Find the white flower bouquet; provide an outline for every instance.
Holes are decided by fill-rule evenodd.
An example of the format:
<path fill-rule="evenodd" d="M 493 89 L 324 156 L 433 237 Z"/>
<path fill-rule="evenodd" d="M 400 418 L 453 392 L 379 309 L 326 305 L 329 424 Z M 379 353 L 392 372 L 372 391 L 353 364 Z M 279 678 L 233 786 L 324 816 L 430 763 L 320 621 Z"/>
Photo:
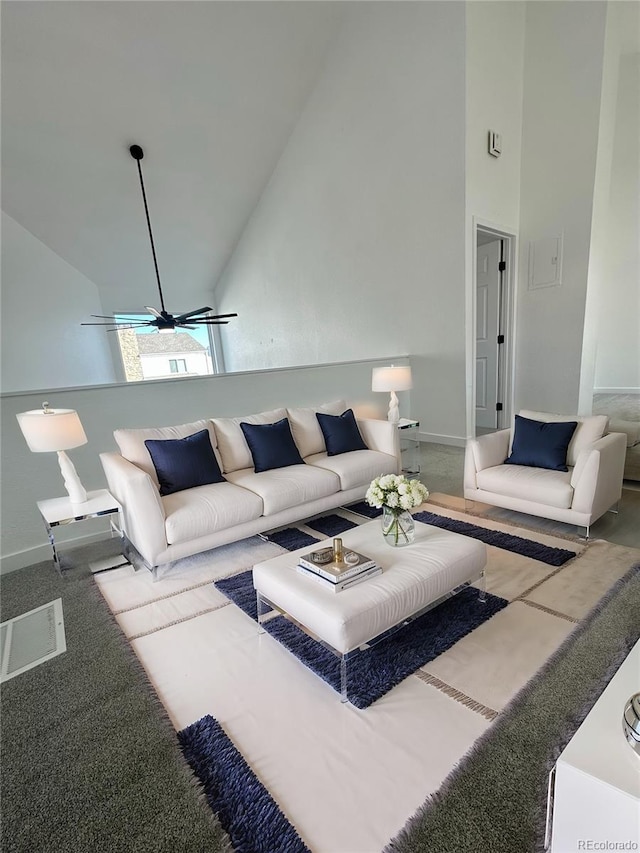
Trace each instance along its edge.
<path fill-rule="evenodd" d="M 413 541 L 414 529 L 414 522 L 408 511 L 426 501 L 429 496 L 428 490 L 422 483 L 415 479 L 410 481 L 403 475 L 386 474 L 376 478 L 372 481 L 365 495 L 365 500 L 370 506 L 383 509 L 382 528 L 386 541 L 395 546 L 409 543 Z"/>
<path fill-rule="evenodd" d="M 407 510 L 419 505 L 428 499 L 429 493 L 427 488 L 417 480 L 408 481 L 404 475 L 387 474 L 376 478 L 372 481 L 365 495 L 365 500 L 370 506 L 378 508 L 387 508 L 398 511 Z"/>

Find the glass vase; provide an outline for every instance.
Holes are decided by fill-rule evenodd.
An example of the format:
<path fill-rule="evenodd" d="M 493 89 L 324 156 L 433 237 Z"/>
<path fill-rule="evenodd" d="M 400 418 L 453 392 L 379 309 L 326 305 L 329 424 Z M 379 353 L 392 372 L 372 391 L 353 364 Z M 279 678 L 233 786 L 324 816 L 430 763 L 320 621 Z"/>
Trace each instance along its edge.
<path fill-rule="evenodd" d="M 391 508 L 384 506 L 381 520 L 383 536 L 386 542 L 393 547 L 400 547 L 408 545 L 414 541 L 415 533 L 415 524 L 412 515 L 406 510 Z"/>

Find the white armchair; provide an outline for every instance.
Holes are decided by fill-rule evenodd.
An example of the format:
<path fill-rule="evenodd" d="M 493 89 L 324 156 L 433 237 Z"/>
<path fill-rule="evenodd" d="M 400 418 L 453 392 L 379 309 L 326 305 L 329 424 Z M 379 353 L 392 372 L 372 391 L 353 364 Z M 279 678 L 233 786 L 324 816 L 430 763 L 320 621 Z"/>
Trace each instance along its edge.
<path fill-rule="evenodd" d="M 464 477 L 464 498 L 484 503 L 584 527 L 588 538 L 590 525 L 621 499 L 626 447 L 626 436 L 620 433 L 605 434 L 608 421 L 607 416 L 574 417 L 524 410 L 519 413 L 524 418 L 549 423 L 572 421 L 579 422 L 567 450 L 567 472 L 505 463 L 513 442 L 513 429 L 505 429 L 469 440 L 466 447 Z"/>

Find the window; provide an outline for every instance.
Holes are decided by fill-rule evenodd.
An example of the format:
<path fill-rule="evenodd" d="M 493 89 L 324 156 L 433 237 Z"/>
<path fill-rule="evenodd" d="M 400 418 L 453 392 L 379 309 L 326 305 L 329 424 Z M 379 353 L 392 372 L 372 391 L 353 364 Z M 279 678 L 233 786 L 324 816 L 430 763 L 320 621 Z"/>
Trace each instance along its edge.
<path fill-rule="evenodd" d="M 179 328 L 172 332 L 160 333 L 153 327 L 132 327 L 131 322 L 137 320 L 149 320 L 151 315 L 114 314 L 114 322 L 121 327 L 117 333 L 121 357 L 126 381 L 136 381 L 152 379 L 164 379 L 172 377 L 206 375 L 216 373 L 212 356 L 212 341 L 209 327 L 188 330 Z"/>

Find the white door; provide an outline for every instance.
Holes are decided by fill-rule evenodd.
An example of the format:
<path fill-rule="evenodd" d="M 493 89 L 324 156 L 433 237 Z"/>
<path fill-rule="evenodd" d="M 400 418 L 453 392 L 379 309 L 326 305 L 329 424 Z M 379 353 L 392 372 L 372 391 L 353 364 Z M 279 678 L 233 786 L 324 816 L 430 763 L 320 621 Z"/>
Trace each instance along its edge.
<path fill-rule="evenodd" d="M 497 428 L 498 376 L 498 344 L 500 301 L 500 273 L 499 268 L 501 243 L 499 239 L 477 246 L 476 296 L 476 427 L 492 429 Z"/>

